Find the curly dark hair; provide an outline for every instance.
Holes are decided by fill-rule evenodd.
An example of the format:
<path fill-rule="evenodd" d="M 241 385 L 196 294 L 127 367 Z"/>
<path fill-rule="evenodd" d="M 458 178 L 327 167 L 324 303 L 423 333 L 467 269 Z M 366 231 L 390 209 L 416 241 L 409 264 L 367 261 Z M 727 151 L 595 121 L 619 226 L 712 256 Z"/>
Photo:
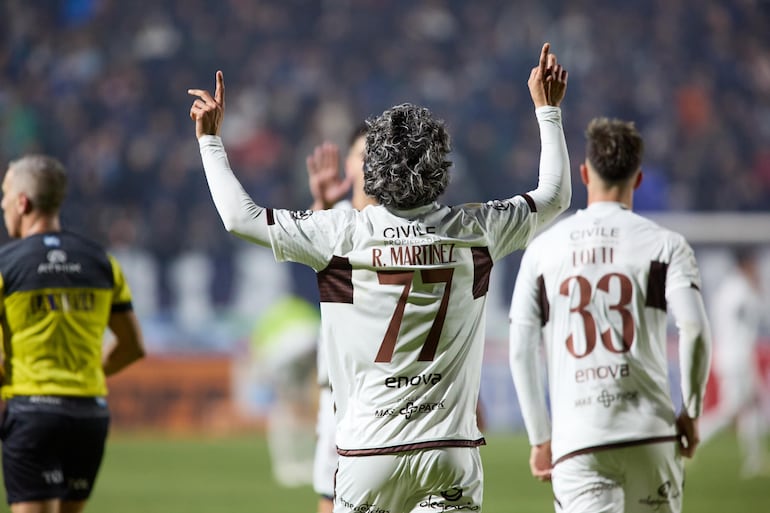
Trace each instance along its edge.
<path fill-rule="evenodd" d="M 604 181 L 611 184 L 621 182 L 631 177 L 641 166 L 644 147 L 643 140 L 633 122 L 628 122 L 616 119 L 609 119 L 605 117 L 600 117 L 592 120 L 589 124 L 585 133 L 587 139 L 586 148 L 587 159 L 593 168 Z"/>
<path fill-rule="evenodd" d="M 380 116 L 367 120 L 366 148 L 364 162 L 364 191 L 383 205 L 401 209 L 408 209 L 428 204 L 436 200 L 445 190 L 449 182 L 449 169 L 451 162 L 446 157 L 451 150 L 450 139 L 442 120 L 436 120 L 428 109 L 406 103 L 387 109 Z"/>

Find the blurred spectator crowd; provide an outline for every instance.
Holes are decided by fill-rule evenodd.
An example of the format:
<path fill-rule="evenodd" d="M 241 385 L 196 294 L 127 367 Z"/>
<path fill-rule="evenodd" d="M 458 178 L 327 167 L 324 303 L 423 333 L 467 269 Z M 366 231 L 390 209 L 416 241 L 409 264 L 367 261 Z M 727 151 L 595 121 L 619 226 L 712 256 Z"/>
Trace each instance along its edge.
<path fill-rule="evenodd" d="M 224 231 L 209 198 L 189 114 L 188 87 L 212 88 L 216 69 L 223 70 L 228 91 L 224 139 L 235 171 L 258 203 L 301 210 L 311 204 L 303 161 L 314 145 L 328 139 L 344 146 L 349 132 L 359 121 L 405 101 L 426 105 L 446 121 L 453 138 L 454 178 L 444 202 L 452 203 L 504 197 L 534 188 L 539 157 L 537 129 L 525 80 L 541 45 L 547 39 L 571 75 L 564 107 L 567 139 L 574 169 L 583 158 L 583 127 L 596 114 L 635 120 L 646 139 L 645 182 L 636 203 L 641 210 L 729 211 L 770 211 L 770 3 L 766 0 L 521 0 L 221 0 L 154 0 L 148 3 L 113 0 L 4 0 L 0 5 L 0 159 L 3 165 L 26 152 L 45 152 L 59 157 L 70 171 L 71 187 L 63 218 L 66 228 L 96 236 L 122 259 L 135 293 L 137 310 L 148 318 L 174 314 L 188 327 L 211 326 L 212 313 L 222 307 L 247 319 L 279 291 L 290 290 L 311 298 L 314 285 L 312 273 L 273 264 L 270 252 L 236 240 Z M 574 206 L 584 204 L 583 189 L 575 186 Z"/>

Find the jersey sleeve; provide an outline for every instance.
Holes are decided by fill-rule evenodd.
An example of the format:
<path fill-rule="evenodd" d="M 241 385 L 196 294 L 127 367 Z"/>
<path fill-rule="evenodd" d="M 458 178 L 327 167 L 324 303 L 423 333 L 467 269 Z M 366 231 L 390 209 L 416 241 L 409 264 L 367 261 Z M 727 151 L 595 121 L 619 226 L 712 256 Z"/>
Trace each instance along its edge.
<path fill-rule="evenodd" d="M 552 221 L 569 206 L 571 199 L 571 182 L 568 153 L 562 126 L 561 110 L 557 107 L 546 106 L 535 109 L 540 132 L 541 148 L 537 188 L 526 193 L 506 200 L 488 202 L 485 218 L 490 244 L 490 255 L 496 260 L 515 250 L 526 246 L 537 229 L 544 226 Z"/>
<path fill-rule="evenodd" d="M 524 196 L 517 196 L 507 200 L 494 200 L 480 206 L 477 214 L 479 221 L 485 228 L 491 257 L 496 261 L 516 250 L 526 247 L 535 232 L 537 217 Z"/>
<path fill-rule="evenodd" d="M 541 287 L 538 283 L 536 254 L 539 245 L 537 241 L 524 252 L 516 279 L 511 304 L 509 316 L 512 323 L 532 325 L 540 327 L 544 324 L 544 320 L 540 302 Z"/>
<path fill-rule="evenodd" d="M 674 234 L 672 238 L 673 249 L 666 277 L 666 298 L 668 299 L 671 293 L 676 290 L 681 288 L 690 287 L 700 290 L 701 286 L 701 281 L 699 269 L 692 249 L 682 235 Z"/>
<path fill-rule="evenodd" d="M 231 168 L 220 136 L 205 135 L 199 138 L 199 145 L 206 178 L 213 201 L 225 227 L 229 232 L 249 241 L 264 246 L 269 245 L 268 225 L 266 213 L 267 209 L 255 204 L 236 177 Z"/>
<path fill-rule="evenodd" d="M 337 247 L 342 250 L 350 248 L 350 233 L 356 212 L 352 210 L 336 209 L 317 211 L 308 210 L 304 211 L 274 210 L 268 209 L 267 218 L 271 244 L 277 261 L 291 261 L 305 264 L 317 271 L 324 269 L 331 259 Z"/>
<path fill-rule="evenodd" d="M 697 289 L 680 287 L 672 292 L 669 301 L 669 305 L 678 330 L 678 339 L 682 397 L 684 409 L 691 418 L 696 418 L 700 416 L 703 410 L 703 404 L 710 366 L 712 347 L 711 334 L 701 294 Z"/>
<path fill-rule="evenodd" d="M 533 206 L 533 210 L 537 213 L 536 220 L 538 227 L 544 226 L 552 221 L 569 206 L 572 194 L 569 157 L 562 125 L 561 111 L 559 107 L 549 106 L 545 106 L 535 109 L 540 132 L 541 148 L 537 188 L 523 195 Z"/>
<path fill-rule="evenodd" d="M 132 303 L 132 299 L 130 289 L 118 261 L 111 255 L 107 255 L 112 269 L 113 279 L 113 284 L 112 305 L 111 309 L 112 313 L 129 311 L 133 310 Z"/>
<path fill-rule="evenodd" d="M 666 299 L 677 327 L 683 403 L 684 408 L 690 417 L 696 418 L 701 414 L 711 358 L 711 334 L 700 290 L 701 286 L 700 274 L 693 250 L 681 234 L 674 234 L 672 240 L 673 250 L 666 278 Z"/>
<path fill-rule="evenodd" d="M 333 250 L 340 241 L 340 230 L 345 230 L 348 213 L 342 210 L 334 210 L 314 212 L 310 210 L 296 211 L 266 208 L 255 204 L 233 173 L 220 137 L 207 135 L 199 138 L 199 144 L 206 177 L 214 203 L 226 229 L 237 236 L 263 246 L 271 246 L 277 261 L 292 261 L 308 265 L 317 271 L 323 269 L 331 258 Z"/>
<path fill-rule="evenodd" d="M 541 327 L 546 321 L 546 316 L 540 296 L 545 293 L 544 286 L 536 275 L 536 260 L 534 247 L 525 252 L 515 284 L 510 313 L 509 360 L 512 376 L 529 440 L 532 445 L 538 445 L 551 439 L 551 424 L 546 399 L 546 385 L 541 354 Z"/>

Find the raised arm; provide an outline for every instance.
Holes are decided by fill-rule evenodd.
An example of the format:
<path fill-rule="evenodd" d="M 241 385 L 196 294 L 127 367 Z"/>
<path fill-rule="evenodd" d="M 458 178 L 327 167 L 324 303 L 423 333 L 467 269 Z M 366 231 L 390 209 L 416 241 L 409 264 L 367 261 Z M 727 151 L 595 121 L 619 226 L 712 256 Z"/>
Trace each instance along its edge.
<path fill-rule="evenodd" d="M 216 76 L 216 88 L 213 98 L 207 90 L 191 89 L 187 93 L 196 97 L 191 107 L 190 117 L 194 121 L 205 173 L 214 204 L 227 230 L 236 235 L 261 245 L 269 246 L 268 222 L 266 209 L 255 204 L 233 173 L 231 168 L 219 134 L 224 117 L 225 101 L 225 88 L 222 71 L 217 71 Z"/>
<path fill-rule="evenodd" d="M 343 179 L 339 172 L 339 147 L 329 141 L 315 147 L 313 153 L 307 156 L 306 163 L 309 189 L 314 201 L 310 210 L 323 210 L 333 208 L 335 204 L 344 199 L 351 189 L 352 178 L 347 176 Z"/>
<path fill-rule="evenodd" d="M 572 194 L 568 152 L 563 131 L 560 105 L 566 91 L 568 73 L 557 61 L 556 56 L 549 53 L 551 44 L 545 43 L 542 48 L 539 63 L 532 69 L 528 83 L 540 129 L 541 149 L 538 183 L 537 188 L 527 194 L 533 202 L 538 213 L 538 226 L 543 226 L 554 219 L 569 206 Z"/>

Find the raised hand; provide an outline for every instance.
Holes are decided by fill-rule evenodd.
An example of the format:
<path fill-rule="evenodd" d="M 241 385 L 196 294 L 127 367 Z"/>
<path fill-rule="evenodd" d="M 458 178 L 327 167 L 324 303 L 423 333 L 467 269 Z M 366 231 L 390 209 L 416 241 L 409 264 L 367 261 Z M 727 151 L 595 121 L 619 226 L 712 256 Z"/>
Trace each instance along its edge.
<path fill-rule="evenodd" d="M 567 71 L 558 63 L 555 55 L 550 53 L 550 43 L 545 43 L 542 48 L 538 65 L 532 69 L 529 77 L 528 84 L 533 102 L 535 107 L 539 107 L 548 105 L 555 106 L 559 105 L 564 97 L 566 90 L 568 75 Z"/>
<path fill-rule="evenodd" d="M 213 98 L 207 90 L 197 89 L 189 89 L 188 94 L 197 97 L 192 104 L 190 111 L 190 118 L 195 121 L 196 131 L 196 136 L 199 138 L 204 135 L 219 135 L 224 116 L 225 100 L 225 89 L 223 75 L 222 71 L 217 71 L 216 76 L 216 86 Z"/>
<path fill-rule="evenodd" d="M 313 153 L 306 158 L 309 188 L 314 201 L 311 209 L 315 210 L 328 209 L 345 197 L 352 186 L 352 177 L 341 178 L 339 171 L 339 150 L 336 145 L 328 142 L 316 147 Z"/>
<path fill-rule="evenodd" d="M 555 54 L 549 54 L 548 66 L 546 70 L 547 79 L 546 86 L 547 100 L 549 105 L 554 106 L 559 106 L 566 93 L 568 74 L 567 70 L 562 67 L 562 65 L 557 63 L 557 59 Z"/>

